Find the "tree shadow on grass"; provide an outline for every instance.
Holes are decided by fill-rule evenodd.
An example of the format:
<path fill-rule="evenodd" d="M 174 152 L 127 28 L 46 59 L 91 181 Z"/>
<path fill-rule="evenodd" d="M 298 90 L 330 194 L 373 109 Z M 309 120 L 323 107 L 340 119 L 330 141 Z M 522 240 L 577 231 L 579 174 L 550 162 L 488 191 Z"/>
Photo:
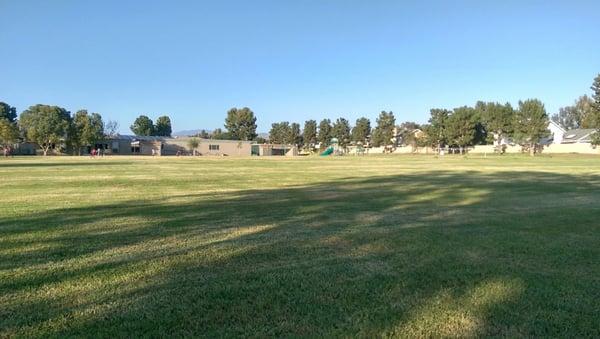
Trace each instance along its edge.
<path fill-rule="evenodd" d="M 252 190 L 215 194 L 196 194 L 89 207 L 65 209 L 0 221 L 0 328 L 5 335 L 46 336 L 99 335 L 157 336 L 161 335 L 188 336 L 458 336 L 489 335 L 520 336 L 597 336 L 597 312 L 600 241 L 598 234 L 600 177 L 563 175 L 537 172 L 503 172 L 492 175 L 433 171 L 424 173 L 363 179 L 353 178 L 307 186 L 270 190 Z"/>

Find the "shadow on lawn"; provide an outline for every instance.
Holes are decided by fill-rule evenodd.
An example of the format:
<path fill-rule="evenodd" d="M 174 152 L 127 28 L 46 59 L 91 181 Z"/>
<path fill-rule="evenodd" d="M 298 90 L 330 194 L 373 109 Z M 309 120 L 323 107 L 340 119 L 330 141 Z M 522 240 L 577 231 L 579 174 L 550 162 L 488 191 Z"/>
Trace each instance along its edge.
<path fill-rule="evenodd" d="M 0 329 L 6 334 L 71 336 L 75 335 L 202 336 L 428 336 L 435 335 L 574 336 L 597 335 L 598 266 L 593 264 L 600 254 L 598 233 L 600 176 L 581 177 L 535 172 L 506 172 L 493 175 L 433 171 L 419 174 L 343 180 L 303 187 L 167 197 L 162 201 L 142 200 L 119 204 L 59 210 L 17 219 L 0 219 Z"/>

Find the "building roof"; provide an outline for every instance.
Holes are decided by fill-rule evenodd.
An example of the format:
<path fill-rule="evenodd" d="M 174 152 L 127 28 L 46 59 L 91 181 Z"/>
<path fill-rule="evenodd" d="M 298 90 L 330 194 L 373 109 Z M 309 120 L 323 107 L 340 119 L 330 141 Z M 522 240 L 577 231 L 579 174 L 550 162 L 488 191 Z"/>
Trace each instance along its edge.
<path fill-rule="evenodd" d="M 552 125 L 556 128 L 563 132 L 566 132 L 566 130 L 559 124 L 551 120 L 548 127 L 550 128 L 551 124 Z"/>
<path fill-rule="evenodd" d="M 562 143 L 587 143 L 591 142 L 591 135 L 597 131 L 594 129 L 573 129 L 565 132 Z"/>
<path fill-rule="evenodd" d="M 205 143 L 253 143 L 253 141 L 228 140 L 212 139 L 207 139 L 196 137 L 172 137 L 150 136 L 146 136 L 124 135 L 118 135 L 109 139 L 116 140 L 124 140 L 133 142 L 138 141 L 159 141 L 166 142 L 178 140 L 188 140 L 194 138 L 198 139 L 200 142 Z"/>

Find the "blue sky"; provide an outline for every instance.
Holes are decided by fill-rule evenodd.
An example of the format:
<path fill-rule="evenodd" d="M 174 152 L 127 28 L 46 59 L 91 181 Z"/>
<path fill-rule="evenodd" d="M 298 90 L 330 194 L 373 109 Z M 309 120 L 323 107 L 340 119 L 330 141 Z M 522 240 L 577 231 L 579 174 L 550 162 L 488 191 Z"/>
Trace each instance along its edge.
<path fill-rule="evenodd" d="M 19 112 L 36 103 L 61 105 L 73 112 L 82 108 L 101 113 L 105 118 L 119 121 L 121 132 L 129 133 L 129 126 L 137 115 L 146 114 L 153 118 L 163 114 L 171 116 L 175 130 L 222 127 L 226 111 L 232 107 L 250 106 L 258 116 L 259 131 L 268 132 L 271 122 L 344 117 L 352 122 L 361 115 L 374 119 L 381 110 L 393 110 L 398 121 L 426 122 L 431 107 L 451 108 L 484 100 L 516 103 L 519 99 L 540 98 L 551 114 L 589 91 L 592 80 L 600 71 L 600 1 L 396 1 L 308 0 L 286 1 L 54 1 L 0 0 L 0 75 L 0 100 L 17 107 Z"/>

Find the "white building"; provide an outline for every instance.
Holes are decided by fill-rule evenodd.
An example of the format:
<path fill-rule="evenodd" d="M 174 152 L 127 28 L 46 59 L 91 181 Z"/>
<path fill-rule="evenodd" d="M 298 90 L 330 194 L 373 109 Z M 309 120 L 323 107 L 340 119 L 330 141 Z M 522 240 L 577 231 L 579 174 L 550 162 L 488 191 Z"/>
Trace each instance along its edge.
<path fill-rule="evenodd" d="M 542 144 L 561 144 L 563 141 L 566 130 L 563 128 L 558 124 L 553 121 L 550 121 L 548 128 L 550 130 L 551 134 L 548 138 L 542 140 Z"/>

